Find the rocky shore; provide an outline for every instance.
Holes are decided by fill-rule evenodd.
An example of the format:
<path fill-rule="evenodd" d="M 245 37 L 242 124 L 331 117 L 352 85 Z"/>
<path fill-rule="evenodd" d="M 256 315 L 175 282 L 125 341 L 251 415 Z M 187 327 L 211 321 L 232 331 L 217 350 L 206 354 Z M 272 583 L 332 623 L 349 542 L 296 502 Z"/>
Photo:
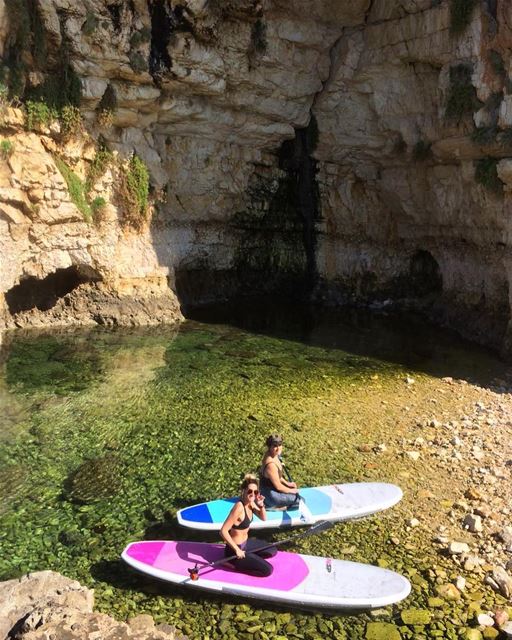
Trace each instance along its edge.
<path fill-rule="evenodd" d="M 42 571 L 25 576 L 18 580 L 11 580 L 0 584 L 0 638 L 14 640 L 82 640 L 86 639 L 93 640 L 184 640 L 184 636 L 175 632 L 174 628 L 166 624 L 155 625 L 152 617 L 148 615 L 140 615 L 130 619 L 127 623 L 117 621 L 107 615 L 93 611 L 94 599 L 94 591 L 82 586 L 77 582 L 51 571 Z"/>
<path fill-rule="evenodd" d="M 437 383 L 421 414 L 411 421 L 409 417 L 414 402 L 416 380 L 410 375 L 403 380 L 411 395 L 411 406 L 404 405 L 404 424 L 398 423 L 395 438 L 387 442 L 361 444 L 357 450 L 369 459 L 366 464 L 380 466 L 379 459 L 400 456 L 409 470 L 398 472 L 406 497 L 400 508 L 405 514 L 406 530 L 390 539 L 393 545 L 404 545 L 419 556 L 430 545 L 440 558 L 448 559 L 448 566 L 432 566 L 426 571 L 412 572 L 411 581 L 417 594 L 424 589 L 438 595 L 428 598 L 428 608 L 403 608 L 399 621 L 403 626 L 385 622 L 369 623 L 366 638 L 401 638 L 462 637 L 471 640 L 487 638 L 512 638 L 512 528 L 510 524 L 512 489 L 510 478 L 512 467 L 511 435 L 512 429 L 512 400 L 510 379 L 496 381 L 489 389 L 447 376 Z M 447 415 L 446 406 L 449 395 L 456 399 L 459 408 Z M 450 620 L 436 625 L 436 620 L 447 620 L 442 611 L 449 602 L 452 606 Z M 489 587 L 494 595 L 485 594 Z"/>

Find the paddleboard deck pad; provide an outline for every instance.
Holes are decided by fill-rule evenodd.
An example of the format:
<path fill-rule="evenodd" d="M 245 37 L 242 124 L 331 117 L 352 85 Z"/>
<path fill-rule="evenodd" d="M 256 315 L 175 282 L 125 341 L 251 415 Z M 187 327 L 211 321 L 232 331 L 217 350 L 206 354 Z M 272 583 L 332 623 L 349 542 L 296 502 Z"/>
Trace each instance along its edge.
<path fill-rule="evenodd" d="M 224 554 L 224 545 L 194 542 L 152 541 L 142 541 L 129 544 L 122 553 L 122 559 L 134 569 L 155 578 L 191 588 L 288 604 L 294 606 L 309 606 L 332 609 L 368 609 L 386 606 L 404 599 L 409 594 L 411 587 L 407 579 L 393 571 L 360 563 L 280 551 L 267 561 L 273 565 L 273 573 L 267 577 L 257 577 L 235 571 L 228 563 L 214 567 L 200 568 L 222 558 Z M 191 580 L 188 569 L 198 565 L 199 575 L 198 580 Z"/>
<path fill-rule="evenodd" d="M 299 491 L 304 500 L 298 509 L 283 511 L 267 510 L 267 521 L 262 521 L 255 515 L 251 526 L 251 530 L 298 526 L 306 524 L 313 524 L 321 520 L 340 521 L 367 516 L 395 505 L 403 496 L 402 490 L 394 484 L 373 482 L 337 484 L 311 488 L 301 488 Z M 238 498 L 227 498 L 202 503 L 179 510 L 177 516 L 179 524 L 185 527 L 202 530 L 219 530 Z"/>

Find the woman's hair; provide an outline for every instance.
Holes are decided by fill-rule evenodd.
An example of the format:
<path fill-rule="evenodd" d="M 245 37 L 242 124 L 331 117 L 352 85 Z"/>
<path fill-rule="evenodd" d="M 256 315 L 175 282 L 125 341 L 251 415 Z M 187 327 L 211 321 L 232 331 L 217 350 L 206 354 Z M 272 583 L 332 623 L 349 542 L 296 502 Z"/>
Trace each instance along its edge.
<path fill-rule="evenodd" d="M 278 446 L 282 444 L 283 441 L 282 437 L 278 434 L 272 434 L 267 437 L 267 438 L 265 442 L 267 447 L 270 448 L 274 446 Z"/>
<path fill-rule="evenodd" d="M 259 491 L 259 480 L 257 476 L 251 473 L 247 473 L 244 477 L 241 483 L 241 491 L 244 491 L 251 484 L 255 484 L 257 485 Z"/>

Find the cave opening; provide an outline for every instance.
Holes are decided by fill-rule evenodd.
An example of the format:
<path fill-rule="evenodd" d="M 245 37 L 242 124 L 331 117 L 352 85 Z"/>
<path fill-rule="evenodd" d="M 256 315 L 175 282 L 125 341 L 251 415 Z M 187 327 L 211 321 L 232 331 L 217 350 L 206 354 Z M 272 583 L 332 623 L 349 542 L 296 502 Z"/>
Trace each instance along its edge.
<path fill-rule="evenodd" d="M 443 284 L 442 274 L 438 263 L 429 251 L 423 250 L 419 250 L 414 253 L 410 260 L 409 269 L 409 281 L 412 294 L 419 297 L 442 292 Z"/>
<path fill-rule="evenodd" d="M 170 11 L 167 3 L 162 0 L 153 0 L 150 5 L 151 25 L 150 73 L 154 76 L 161 74 L 170 69 L 172 65 L 172 61 L 168 52 L 168 47 L 173 29 L 173 17 Z"/>
<path fill-rule="evenodd" d="M 32 276 L 25 279 L 5 293 L 5 297 L 9 312 L 13 315 L 20 312 L 36 309 L 43 311 L 47 311 L 55 306 L 62 297 L 76 289 L 79 285 L 100 279 L 75 266 L 59 269 L 42 279 Z"/>

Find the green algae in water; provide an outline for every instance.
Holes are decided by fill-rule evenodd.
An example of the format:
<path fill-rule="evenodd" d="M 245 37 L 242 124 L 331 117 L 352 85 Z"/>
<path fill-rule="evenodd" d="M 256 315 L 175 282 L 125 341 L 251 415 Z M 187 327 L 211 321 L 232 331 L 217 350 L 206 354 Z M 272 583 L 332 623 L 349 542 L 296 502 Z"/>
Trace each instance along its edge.
<path fill-rule="evenodd" d="M 84 390 L 95 381 L 100 379 L 102 375 L 101 357 L 95 346 L 88 341 L 81 342 L 61 339 L 49 336 L 36 340 L 24 340 L 14 341 L 7 362 L 5 379 L 10 388 L 25 393 L 31 393 L 41 390 L 46 391 L 51 390 L 54 394 L 65 395 L 70 392 L 76 392 Z"/>
<path fill-rule="evenodd" d="M 350 390 L 364 388 L 371 376 L 378 375 L 385 389 L 402 380 L 406 370 L 402 365 L 368 355 L 330 347 L 326 341 L 315 345 L 223 326 L 188 322 L 177 335 L 174 330 L 76 332 L 72 335 L 13 339 L 3 365 L 12 389 L 34 401 L 29 417 L 24 416 L 18 436 L 0 444 L 0 499 L 4 510 L 0 524 L 0 576 L 5 579 L 33 570 L 53 569 L 95 588 L 97 609 L 123 618 L 147 611 L 159 622 L 170 622 L 193 638 L 250 637 L 363 637 L 367 619 L 275 610 L 168 587 L 132 574 L 118 558 L 126 543 L 138 539 L 206 539 L 203 534 L 177 528 L 175 511 L 186 504 L 236 493 L 241 473 L 258 468 L 264 437 L 271 431 L 281 431 L 285 438 L 287 463 L 298 483 L 314 485 L 361 478 L 361 470 L 349 454 L 354 433 L 368 417 L 353 415 L 347 423 L 337 415 L 349 410 Z M 376 563 L 384 557 L 392 569 L 404 571 L 418 564 L 414 552 L 389 546 L 390 536 L 399 534 L 402 523 L 385 516 L 346 524 L 296 545 L 296 551 Z M 324 419 L 318 407 L 334 393 L 348 399 Z M 407 607 L 425 608 L 434 594 L 425 589 Z M 46 376 L 56 358 L 66 375 Z M 399 624 L 399 608 L 389 615 Z M 343 551 L 350 545 L 355 549 L 347 558 Z"/>

